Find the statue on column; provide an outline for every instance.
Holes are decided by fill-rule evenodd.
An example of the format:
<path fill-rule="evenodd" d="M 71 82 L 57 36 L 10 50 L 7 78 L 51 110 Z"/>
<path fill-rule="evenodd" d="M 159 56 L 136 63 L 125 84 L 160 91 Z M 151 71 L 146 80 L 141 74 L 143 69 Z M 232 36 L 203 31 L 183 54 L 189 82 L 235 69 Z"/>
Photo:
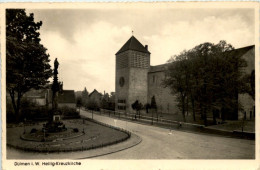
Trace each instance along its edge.
<path fill-rule="evenodd" d="M 59 89 L 60 91 L 58 80 L 58 70 L 59 62 L 57 61 L 57 57 L 54 62 L 54 77 L 52 87 L 52 93 L 53 91 L 52 100 L 52 106 L 53 112 L 56 112 L 58 107 L 58 100 L 57 102 L 58 95 Z"/>
<path fill-rule="evenodd" d="M 62 84 L 58 82 L 58 69 L 59 63 L 56 58 L 54 62 L 54 75 L 52 87 L 52 110 L 49 121 L 48 122 L 44 127 L 45 130 L 47 130 L 47 132 L 56 132 L 66 130 L 65 126 L 61 121 L 61 115 L 62 115 L 58 108 L 58 95 L 61 90 L 62 92 Z"/>

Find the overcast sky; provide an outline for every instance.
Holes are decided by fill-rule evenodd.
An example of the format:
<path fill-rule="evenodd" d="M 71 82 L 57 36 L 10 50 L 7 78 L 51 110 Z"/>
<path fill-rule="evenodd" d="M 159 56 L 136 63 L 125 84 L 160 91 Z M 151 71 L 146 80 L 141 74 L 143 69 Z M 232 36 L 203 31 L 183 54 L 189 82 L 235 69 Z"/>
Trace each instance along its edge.
<path fill-rule="evenodd" d="M 103 91 L 110 92 L 115 91 L 115 54 L 132 35 L 132 30 L 134 31 L 134 35 L 143 45 L 147 45 L 151 54 L 151 65 L 156 65 L 165 63 L 171 56 L 178 54 L 182 51 L 190 49 L 197 45 L 206 42 L 218 43 L 221 40 L 225 40 L 236 48 L 238 48 L 254 44 L 254 9 L 167 9 L 149 9 L 145 10 L 137 9 L 111 9 L 61 10 L 33 10 L 31 9 L 26 11 L 35 13 L 35 21 L 42 21 L 43 24 L 40 30 L 41 43 L 47 48 L 51 58 L 51 66 L 56 57 L 60 63 L 59 70 L 59 80 L 63 81 L 64 89 L 83 90 L 85 86 L 90 93 L 95 89 L 103 93 Z"/>

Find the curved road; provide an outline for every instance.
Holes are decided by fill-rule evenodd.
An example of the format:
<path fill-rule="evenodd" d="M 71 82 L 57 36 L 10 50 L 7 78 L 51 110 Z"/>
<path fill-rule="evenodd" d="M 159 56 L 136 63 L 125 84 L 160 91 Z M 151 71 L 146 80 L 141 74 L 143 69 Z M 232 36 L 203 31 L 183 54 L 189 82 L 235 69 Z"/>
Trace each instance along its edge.
<path fill-rule="evenodd" d="M 255 141 L 251 140 L 231 138 L 202 134 L 195 134 L 190 132 L 186 132 L 166 129 L 152 126 L 135 123 L 131 122 L 107 117 L 94 114 L 94 119 L 101 122 L 123 128 L 136 134 L 142 138 L 142 142 L 138 145 L 132 148 L 126 150 L 111 154 L 94 158 L 97 159 L 255 159 Z M 81 115 L 91 118 L 92 114 L 88 112 L 81 110 Z"/>
<path fill-rule="evenodd" d="M 123 128 L 136 134 L 142 138 L 142 142 L 134 147 L 125 150 L 110 154 L 92 158 L 95 159 L 165 159 L 254 159 L 255 155 L 255 140 L 238 139 L 202 134 L 172 130 L 146 125 L 111 118 L 94 114 L 94 119 L 101 122 Z M 63 153 L 34 153 L 17 150 L 9 147 L 7 149 L 7 159 L 69 159 L 82 158 L 86 157 L 88 151 Z M 81 115 L 92 118 L 92 114 L 88 112 L 81 110 Z"/>

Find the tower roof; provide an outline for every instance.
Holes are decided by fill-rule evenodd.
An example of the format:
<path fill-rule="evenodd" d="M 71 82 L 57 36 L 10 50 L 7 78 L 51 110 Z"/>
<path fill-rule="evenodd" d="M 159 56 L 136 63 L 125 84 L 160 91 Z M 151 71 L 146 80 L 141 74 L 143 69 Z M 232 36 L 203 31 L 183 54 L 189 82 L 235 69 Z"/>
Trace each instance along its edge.
<path fill-rule="evenodd" d="M 122 47 L 116 54 L 116 55 L 123 52 L 128 50 L 132 50 L 142 52 L 147 53 L 151 54 L 150 53 L 147 48 L 145 48 L 133 35 Z"/>

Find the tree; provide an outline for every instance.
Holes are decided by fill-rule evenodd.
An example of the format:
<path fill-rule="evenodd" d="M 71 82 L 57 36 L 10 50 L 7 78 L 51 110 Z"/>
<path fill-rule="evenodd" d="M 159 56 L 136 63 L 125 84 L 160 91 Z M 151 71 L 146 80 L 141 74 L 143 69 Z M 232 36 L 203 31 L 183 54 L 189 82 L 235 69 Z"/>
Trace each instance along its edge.
<path fill-rule="evenodd" d="M 146 109 L 146 113 L 149 113 L 149 109 L 151 108 L 151 105 L 148 103 L 144 105 L 145 109 Z"/>
<path fill-rule="evenodd" d="M 163 83 L 166 87 L 170 87 L 171 91 L 173 95 L 177 95 L 177 99 L 179 103 L 178 102 L 178 106 L 182 111 L 183 121 L 186 122 L 185 113 L 185 100 L 187 97 L 187 90 L 188 92 L 187 83 L 187 76 L 186 72 L 187 66 L 187 58 L 186 60 L 187 54 L 186 56 L 187 52 L 185 50 L 184 52 L 179 55 L 180 56 L 175 56 L 175 58 L 170 65 L 167 71 L 166 72 L 166 77 L 167 77 L 163 82 Z"/>
<path fill-rule="evenodd" d="M 185 120 L 185 112 L 189 106 L 189 101 L 191 102 L 193 111 L 193 118 L 195 121 L 195 108 L 199 108 L 201 116 L 204 120 L 204 124 L 207 125 L 207 113 L 212 112 L 214 121 L 217 110 L 222 110 L 223 114 L 228 111 L 234 113 L 230 116 L 236 117 L 238 105 L 238 93 L 245 93 L 247 88 L 241 69 L 246 66 L 246 62 L 234 51 L 232 45 L 228 44 L 224 41 L 220 41 L 218 44 L 206 43 L 201 44 L 188 51 L 184 51 L 180 54 L 169 60 L 170 64 L 166 72 L 166 79 L 162 82 L 166 87 L 170 87 L 172 93 L 176 95 L 179 103 L 179 107 L 182 111 L 184 122 Z"/>
<path fill-rule="evenodd" d="M 99 110 L 99 106 L 97 102 L 98 101 L 92 100 L 88 100 L 87 105 L 86 104 L 87 109 L 92 110 L 98 111 Z"/>
<path fill-rule="evenodd" d="M 109 98 L 106 98 L 104 95 L 101 100 L 101 107 L 102 109 L 106 109 L 109 110 Z"/>
<path fill-rule="evenodd" d="M 155 98 L 155 96 L 153 96 L 151 100 L 151 106 L 150 106 L 152 110 L 152 125 L 153 123 L 153 116 L 154 110 L 157 114 L 157 106 Z"/>
<path fill-rule="evenodd" d="M 137 100 L 132 104 L 132 109 L 135 110 L 136 110 L 136 115 L 139 115 L 139 120 L 140 118 L 140 111 L 143 107 L 142 103 L 138 103 L 140 102 Z"/>
<path fill-rule="evenodd" d="M 52 74 L 51 66 L 49 64 L 50 60 L 48 54 L 46 54 L 47 49 L 40 43 L 40 33 L 38 32 L 43 22 L 34 22 L 34 15 L 31 13 L 28 17 L 24 9 L 7 9 L 6 12 L 6 73 L 7 91 L 9 92 L 14 110 L 17 117 L 17 122 L 20 117 L 19 109 L 20 111 L 20 104 L 22 96 L 28 91 L 33 88 L 36 89 L 43 88 L 45 84 L 49 82 L 48 80 Z"/>
<path fill-rule="evenodd" d="M 82 102 L 85 107 L 89 99 L 89 94 L 86 88 L 86 86 L 82 92 Z"/>
<path fill-rule="evenodd" d="M 79 112 L 81 107 L 82 107 L 83 103 L 82 102 L 82 98 L 81 97 L 77 97 L 76 101 L 76 105 L 79 109 Z"/>

